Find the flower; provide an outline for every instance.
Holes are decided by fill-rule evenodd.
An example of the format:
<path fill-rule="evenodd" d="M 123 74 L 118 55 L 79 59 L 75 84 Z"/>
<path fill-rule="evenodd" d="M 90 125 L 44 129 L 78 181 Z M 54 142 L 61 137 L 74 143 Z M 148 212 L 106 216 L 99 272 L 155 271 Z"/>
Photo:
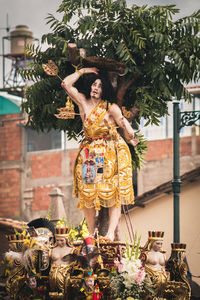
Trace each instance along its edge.
<path fill-rule="evenodd" d="M 70 239 L 74 241 L 74 240 L 78 240 L 83 239 L 89 235 L 89 233 L 86 221 L 82 220 L 84 221 L 81 221 L 80 225 L 74 228 L 72 227 L 74 226 L 70 226 L 73 228 L 71 228 L 69 233 Z"/>
<path fill-rule="evenodd" d="M 117 266 L 118 272 L 117 274 L 113 274 L 111 281 L 111 286 L 114 298 L 114 299 L 127 300 L 136 300 L 141 299 L 144 293 L 144 287 L 145 271 L 139 258 L 139 249 L 140 237 L 138 240 L 136 236 L 133 246 L 131 247 L 127 243 L 126 248 L 126 253 L 124 257 L 120 259 L 115 260 L 115 265 Z"/>
<path fill-rule="evenodd" d="M 123 264 L 121 263 L 120 262 L 118 259 L 116 260 L 114 260 L 114 262 L 117 267 L 119 273 L 121 273 L 123 268 Z"/>

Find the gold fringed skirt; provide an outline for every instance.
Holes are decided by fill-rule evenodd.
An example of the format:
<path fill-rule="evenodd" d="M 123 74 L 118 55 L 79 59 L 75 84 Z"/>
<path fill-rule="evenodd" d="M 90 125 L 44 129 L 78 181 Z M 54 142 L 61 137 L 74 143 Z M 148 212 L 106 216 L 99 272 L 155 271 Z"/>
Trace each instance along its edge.
<path fill-rule="evenodd" d="M 101 206 L 108 208 L 113 206 L 118 207 L 123 204 L 126 205 L 134 203 L 134 196 L 132 180 L 132 174 L 131 157 L 129 148 L 121 136 L 117 132 L 117 139 L 114 140 L 109 134 L 108 127 L 99 127 L 95 126 L 94 128 L 89 128 L 85 133 L 86 138 L 81 145 L 76 159 L 74 171 L 74 194 L 76 198 L 79 198 L 78 209 L 89 208 L 94 208 L 99 211 Z"/>

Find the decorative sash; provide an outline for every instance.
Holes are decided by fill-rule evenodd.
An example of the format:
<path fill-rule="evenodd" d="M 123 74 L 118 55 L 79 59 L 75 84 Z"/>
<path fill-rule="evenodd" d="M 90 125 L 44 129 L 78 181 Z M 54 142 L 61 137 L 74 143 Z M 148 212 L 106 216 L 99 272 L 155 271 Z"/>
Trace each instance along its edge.
<path fill-rule="evenodd" d="M 107 112 L 107 108 L 108 104 L 107 101 L 101 100 L 100 103 L 95 106 L 92 110 L 88 116 L 85 120 L 84 123 L 84 127 L 93 126 L 100 124 Z"/>

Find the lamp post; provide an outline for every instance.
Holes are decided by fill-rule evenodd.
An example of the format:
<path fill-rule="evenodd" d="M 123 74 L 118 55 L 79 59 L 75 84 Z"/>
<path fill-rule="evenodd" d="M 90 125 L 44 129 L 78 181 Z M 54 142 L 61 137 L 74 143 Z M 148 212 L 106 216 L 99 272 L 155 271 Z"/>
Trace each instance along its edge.
<path fill-rule="evenodd" d="M 173 104 L 173 177 L 172 186 L 174 197 L 173 196 L 174 222 L 174 233 L 173 235 L 174 239 L 174 243 L 180 243 L 180 197 L 179 199 L 181 187 L 180 172 L 180 139 L 179 132 L 180 134 L 180 129 L 185 126 L 191 126 L 195 124 L 199 119 L 200 121 L 200 111 L 190 111 L 180 112 L 179 103 L 178 101 L 174 101 Z"/>

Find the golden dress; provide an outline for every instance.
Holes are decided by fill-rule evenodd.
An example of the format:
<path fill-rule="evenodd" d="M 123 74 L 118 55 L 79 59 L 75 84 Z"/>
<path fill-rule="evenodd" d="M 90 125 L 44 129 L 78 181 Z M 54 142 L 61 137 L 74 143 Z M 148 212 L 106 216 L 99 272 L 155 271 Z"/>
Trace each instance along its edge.
<path fill-rule="evenodd" d="M 52 291 L 59 291 L 63 293 L 64 293 L 65 285 L 67 281 L 68 281 L 70 276 L 71 264 L 67 265 L 65 264 L 59 265 L 53 264 L 52 263 L 51 268 L 49 275 L 50 289 Z"/>
<path fill-rule="evenodd" d="M 80 146 L 75 164 L 74 173 L 74 193 L 75 197 L 79 198 L 78 209 L 89 208 L 94 208 L 99 211 L 101 207 L 118 207 L 122 204 L 126 205 L 134 203 L 134 196 L 132 180 L 132 174 L 131 157 L 129 149 L 126 143 L 117 131 L 115 123 L 109 123 L 103 121 L 108 109 L 111 105 L 106 101 L 102 100 L 91 112 L 85 120 L 83 125 L 85 137 Z"/>

